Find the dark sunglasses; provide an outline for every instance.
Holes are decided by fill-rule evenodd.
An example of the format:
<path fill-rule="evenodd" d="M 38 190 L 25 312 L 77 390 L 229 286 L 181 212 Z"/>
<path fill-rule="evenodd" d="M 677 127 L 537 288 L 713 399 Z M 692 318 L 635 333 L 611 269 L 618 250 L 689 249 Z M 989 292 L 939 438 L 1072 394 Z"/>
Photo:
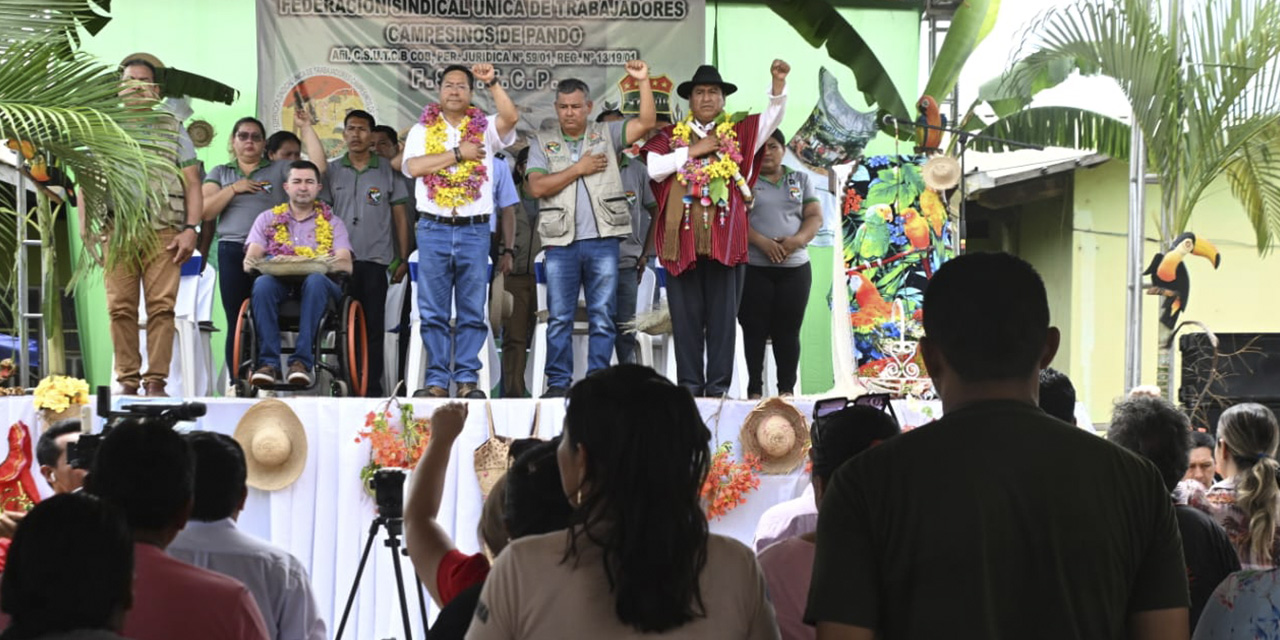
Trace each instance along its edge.
<path fill-rule="evenodd" d="M 852 406 L 869 406 L 886 413 L 898 420 L 891 403 L 891 396 L 887 393 L 876 393 L 872 394 L 864 394 L 851 400 L 844 397 L 835 397 L 815 401 L 813 417 L 815 420 Z"/>

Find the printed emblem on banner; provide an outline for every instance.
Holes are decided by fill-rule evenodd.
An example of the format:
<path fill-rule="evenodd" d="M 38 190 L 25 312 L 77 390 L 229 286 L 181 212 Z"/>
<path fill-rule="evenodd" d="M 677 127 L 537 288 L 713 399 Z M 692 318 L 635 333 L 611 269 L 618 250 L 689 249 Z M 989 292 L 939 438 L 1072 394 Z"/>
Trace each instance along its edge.
<path fill-rule="evenodd" d="M 791 185 L 789 188 L 790 198 L 794 201 L 800 201 L 801 197 L 801 189 L 795 185 Z"/>
<path fill-rule="evenodd" d="M 258 183 L 262 190 L 268 194 L 271 194 L 273 190 L 273 184 L 269 181 L 260 181 Z"/>
<path fill-rule="evenodd" d="M 589 136 L 589 140 L 591 143 L 595 143 L 599 142 L 602 138 L 600 131 L 592 131 Z"/>
<path fill-rule="evenodd" d="M 629 205 L 634 206 L 637 199 L 635 191 L 629 190 L 625 192 L 625 196 Z"/>
<path fill-rule="evenodd" d="M 376 187 L 369 187 L 367 194 L 367 199 L 369 204 L 375 205 L 380 204 L 383 195 L 380 189 Z"/>
<path fill-rule="evenodd" d="M 548 153 L 554 154 L 558 154 L 561 150 L 561 146 L 558 142 L 552 141 L 546 143 L 545 147 Z"/>
<path fill-rule="evenodd" d="M 307 111 L 313 123 L 341 122 L 347 113 L 354 110 L 365 110 L 378 117 L 377 106 L 372 99 L 373 95 L 359 77 L 343 69 L 330 66 L 313 66 L 279 79 L 271 114 L 273 128 L 296 131 L 295 112 L 300 108 Z M 341 128 L 318 126 L 314 129 L 320 138 L 327 155 L 335 155 L 344 145 Z"/>

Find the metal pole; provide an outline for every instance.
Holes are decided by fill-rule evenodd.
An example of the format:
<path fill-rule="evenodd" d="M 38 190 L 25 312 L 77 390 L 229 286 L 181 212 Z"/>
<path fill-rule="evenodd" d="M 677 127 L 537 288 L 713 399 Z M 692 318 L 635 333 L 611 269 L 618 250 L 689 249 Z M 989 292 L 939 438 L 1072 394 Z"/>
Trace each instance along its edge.
<path fill-rule="evenodd" d="M 30 369 L 28 310 L 27 261 L 27 238 L 26 233 L 27 201 L 25 189 L 25 181 L 19 166 L 19 170 L 15 172 L 15 193 L 17 205 L 16 227 L 17 247 L 17 263 L 15 287 L 17 298 L 17 311 L 15 319 L 17 334 L 18 369 L 19 373 L 18 384 L 23 388 L 31 386 Z"/>
<path fill-rule="evenodd" d="M 1144 289 L 1142 282 L 1144 251 L 1144 218 L 1146 199 L 1146 154 L 1145 141 L 1135 115 L 1131 120 L 1131 141 L 1130 158 L 1127 269 L 1125 353 L 1125 374 L 1124 381 L 1126 394 L 1133 388 L 1141 384 L 1142 308 Z"/>

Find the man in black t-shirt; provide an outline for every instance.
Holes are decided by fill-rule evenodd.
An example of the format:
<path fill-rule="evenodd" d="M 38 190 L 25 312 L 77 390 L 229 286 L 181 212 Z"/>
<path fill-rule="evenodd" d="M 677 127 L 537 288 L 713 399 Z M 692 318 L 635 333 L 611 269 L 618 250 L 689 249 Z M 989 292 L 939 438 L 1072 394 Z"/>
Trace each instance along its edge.
<path fill-rule="evenodd" d="M 1044 284 L 1029 264 L 1011 255 L 975 253 L 956 258 L 939 268 L 925 292 L 922 355 L 943 404 L 944 418 L 882 444 L 849 461 L 834 474 L 819 511 L 817 543 L 806 621 L 816 625 L 818 639 L 1117 639 L 1184 640 L 1189 637 L 1187 581 L 1173 505 L 1153 464 L 1104 440 L 1048 416 L 1037 407 L 1038 372 L 1050 364 L 1059 346 L 1059 330 L 1051 327 Z"/>
<path fill-rule="evenodd" d="M 1171 492 L 1187 471 L 1189 463 L 1189 451 L 1193 443 L 1189 419 L 1170 403 L 1160 397 L 1136 396 L 1118 403 L 1114 409 L 1108 439 L 1112 442 L 1151 460 L 1159 470 L 1167 489 Z M 1204 512 L 1186 505 L 1176 505 L 1175 510 L 1183 545 L 1184 558 L 1187 566 L 1190 592 L 1190 628 L 1194 629 L 1204 606 L 1219 583 L 1231 573 L 1241 568 L 1237 553 L 1222 527 Z"/>

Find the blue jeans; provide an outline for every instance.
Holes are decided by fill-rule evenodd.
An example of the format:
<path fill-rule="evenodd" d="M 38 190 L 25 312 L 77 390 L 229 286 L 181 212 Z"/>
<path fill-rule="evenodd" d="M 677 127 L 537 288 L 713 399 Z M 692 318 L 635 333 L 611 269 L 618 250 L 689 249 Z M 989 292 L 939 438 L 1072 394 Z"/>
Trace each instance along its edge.
<path fill-rule="evenodd" d="M 616 351 L 618 363 L 635 363 L 636 338 L 634 334 L 626 331 L 622 328 L 623 324 L 634 320 L 637 301 L 638 285 L 637 274 L 641 272 L 634 268 L 623 268 L 618 270 L 618 279 L 616 289 L 616 306 L 613 318 L 616 329 Z"/>
<path fill-rule="evenodd" d="M 614 348 L 616 329 L 613 321 L 618 275 L 619 238 L 596 238 L 572 242 L 564 247 L 547 247 L 545 260 L 548 314 L 546 375 L 549 387 L 569 387 L 572 381 L 573 366 L 572 335 L 579 290 L 584 288 L 589 325 L 588 373 L 607 368 Z"/>
<path fill-rule="evenodd" d="M 448 389 L 451 381 L 458 383 L 477 383 L 480 366 L 480 352 L 486 340 L 485 308 L 487 300 L 489 233 L 488 224 L 453 226 L 421 218 L 417 223 L 416 233 L 419 250 L 419 264 L 417 280 L 422 339 L 428 355 L 428 367 L 424 384 Z M 457 324 L 451 329 L 451 306 L 456 306 Z"/>
<path fill-rule="evenodd" d="M 287 282 L 270 275 L 261 275 L 253 281 L 251 300 L 252 313 L 259 344 L 258 353 L 258 366 L 268 365 L 279 366 L 281 346 L 278 314 L 281 303 L 292 298 L 300 298 L 301 306 L 295 350 L 289 360 L 290 364 L 297 362 L 310 369 L 314 366 L 313 351 L 315 340 L 327 303 L 341 299 L 341 290 L 336 283 L 323 274 L 310 274 L 300 283 Z"/>

